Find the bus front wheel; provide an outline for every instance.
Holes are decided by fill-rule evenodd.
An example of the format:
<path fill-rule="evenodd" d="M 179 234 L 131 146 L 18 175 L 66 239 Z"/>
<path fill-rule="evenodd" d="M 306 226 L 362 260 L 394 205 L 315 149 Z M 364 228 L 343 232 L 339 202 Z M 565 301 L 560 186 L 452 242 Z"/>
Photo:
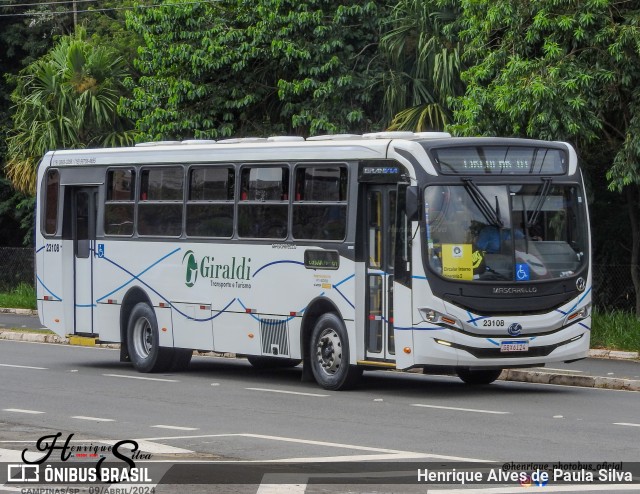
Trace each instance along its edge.
<path fill-rule="evenodd" d="M 127 340 L 130 357 L 135 369 L 142 373 L 159 372 L 167 370 L 172 363 L 172 348 L 163 348 L 159 346 L 159 337 L 157 321 L 154 310 L 146 303 L 140 302 L 132 309 L 129 319 L 127 331 Z"/>
<path fill-rule="evenodd" d="M 353 388 L 357 383 L 362 374 L 362 369 L 356 366 L 350 365 L 349 343 L 346 328 L 340 317 L 334 313 L 328 313 L 321 316 L 317 321 L 311 334 L 310 353 L 311 368 L 315 379 L 321 387 L 330 390 L 341 390 Z"/>
<path fill-rule="evenodd" d="M 458 368 L 456 371 L 459 378 L 468 385 L 486 385 L 492 383 L 500 376 L 502 369 L 475 370 L 467 368 Z"/>

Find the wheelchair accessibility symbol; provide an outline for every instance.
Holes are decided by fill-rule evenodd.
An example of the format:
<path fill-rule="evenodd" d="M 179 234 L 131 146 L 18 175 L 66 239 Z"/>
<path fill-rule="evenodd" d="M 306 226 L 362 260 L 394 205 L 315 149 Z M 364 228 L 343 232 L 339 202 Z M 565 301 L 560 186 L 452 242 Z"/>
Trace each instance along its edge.
<path fill-rule="evenodd" d="M 522 263 L 517 263 L 516 266 L 516 280 L 519 281 L 529 281 L 530 279 L 530 268 L 528 264 Z"/>

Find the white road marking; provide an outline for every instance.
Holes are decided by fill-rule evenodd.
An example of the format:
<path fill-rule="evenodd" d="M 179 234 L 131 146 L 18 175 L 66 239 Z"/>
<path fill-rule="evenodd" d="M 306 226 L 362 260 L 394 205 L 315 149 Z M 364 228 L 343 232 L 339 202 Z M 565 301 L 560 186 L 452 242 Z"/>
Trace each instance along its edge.
<path fill-rule="evenodd" d="M 83 420 L 93 421 L 104 422 L 113 422 L 116 420 L 112 419 L 103 418 L 84 416 L 72 416 L 71 418 Z"/>
<path fill-rule="evenodd" d="M 198 428 L 184 427 L 179 426 L 163 425 L 153 425 L 149 427 L 167 429 L 177 430 L 188 431 L 194 431 L 199 430 Z"/>
<path fill-rule="evenodd" d="M 46 368 L 30 366 L 17 365 L 7 364 L 0 364 L 0 366 L 4 367 L 19 368 L 24 369 L 43 370 L 49 370 Z"/>
<path fill-rule="evenodd" d="M 312 393 L 298 392 L 282 390 L 262 388 L 244 388 L 249 390 L 265 392 L 269 392 L 287 394 L 306 396 L 319 397 L 328 397 L 331 395 Z"/>
<path fill-rule="evenodd" d="M 110 377 L 125 378 L 129 379 L 146 380 L 150 381 L 169 382 L 180 382 L 179 380 L 159 378 L 155 378 L 138 376 L 123 375 L 115 374 L 103 374 L 103 376 Z"/>
<path fill-rule="evenodd" d="M 578 485 L 547 485 L 539 492 L 572 492 L 623 491 L 636 491 L 640 488 L 640 484 L 613 484 L 591 485 L 582 484 Z M 514 486 L 514 487 L 463 489 L 429 489 L 430 492 L 441 494 L 522 494 L 523 490 L 523 486 Z"/>
<path fill-rule="evenodd" d="M 480 459 L 413 452 L 371 447 L 365 446 L 310 440 L 278 436 L 274 436 L 246 433 L 230 434 L 192 435 L 145 438 L 135 439 L 138 441 L 157 441 L 170 440 L 233 437 L 244 437 L 269 440 L 337 448 L 378 453 L 377 455 L 362 455 L 338 457 L 350 460 L 377 459 L 382 453 L 394 459 L 415 458 L 428 458 L 440 460 L 462 461 L 469 462 L 491 462 L 495 460 Z M 313 457 L 302 461 L 312 462 L 323 461 L 324 457 Z M 293 461 L 290 459 L 283 459 L 279 460 L 273 460 L 268 462 L 284 462 Z M 255 460 L 258 462 L 265 462 L 265 460 Z M 333 457 L 329 457 L 329 461 L 333 461 Z"/>
<path fill-rule="evenodd" d="M 22 463 L 21 451 L 17 450 L 6 449 L 0 448 L 0 462 L 5 463 Z M 2 488 L 0 484 L 0 489 Z"/>
<path fill-rule="evenodd" d="M 629 426 L 636 427 L 640 427 L 640 424 L 632 423 L 614 423 L 613 425 Z"/>
<path fill-rule="evenodd" d="M 3 409 L 3 411 L 19 413 L 32 414 L 43 414 L 46 412 L 32 410 L 18 409 Z"/>
<path fill-rule="evenodd" d="M 195 451 L 176 447 L 144 440 L 136 440 L 139 450 L 144 452 L 158 455 L 167 454 L 173 455 L 188 454 L 193 454 Z M 119 441 L 111 440 L 96 441 L 111 446 L 112 446 Z M 127 448 L 127 443 L 121 447 Z"/>
<path fill-rule="evenodd" d="M 477 409 L 462 408 L 441 406 L 421 404 L 413 404 L 410 406 L 439 409 L 458 411 L 478 413 L 497 414 L 503 415 L 512 413 L 511 412 L 501 411 L 497 411 Z"/>

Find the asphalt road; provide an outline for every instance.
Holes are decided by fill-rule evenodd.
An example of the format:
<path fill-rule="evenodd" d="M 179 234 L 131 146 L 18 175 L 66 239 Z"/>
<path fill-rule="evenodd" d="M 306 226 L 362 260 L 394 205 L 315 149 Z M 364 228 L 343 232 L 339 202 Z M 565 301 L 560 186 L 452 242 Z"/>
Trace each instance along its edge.
<path fill-rule="evenodd" d="M 551 372 L 568 373 L 589 376 L 598 376 L 625 379 L 640 380 L 640 361 L 618 360 L 595 358 L 590 358 L 584 360 L 568 364 L 558 363 L 539 369 Z M 0 313 L 0 329 L 43 329 L 39 321 L 37 316 L 29 315 L 20 315 L 8 313 Z"/>
<path fill-rule="evenodd" d="M 464 386 L 457 378 L 381 372 L 366 373 L 361 388 L 350 392 L 328 392 L 311 383 L 300 383 L 300 368 L 268 372 L 254 370 L 246 361 L 203 357 L 194 358 L 190 371 L 178 374 L 141 375 L 118 361 L 118 352 L 114 350 L 16 342 L 0 341 L 0 449 L 15 449 L 16 440 L 34 441 L 47 431 L 71 432 L 80 438 L 121 439 L 135 438 L 156 444 L 159 455 L 175 453 L 195 457 L 253 460 L 325 458 L 331 457 L 367 458 L 374 454 L 385 460 L 396 456 L 441 459 L 448 457 L 501 461 L 549 459 L 603 461 L 638 461 L 640 434 L 640 394 L 631 392 L 504 382 L 481 388 Z"/>

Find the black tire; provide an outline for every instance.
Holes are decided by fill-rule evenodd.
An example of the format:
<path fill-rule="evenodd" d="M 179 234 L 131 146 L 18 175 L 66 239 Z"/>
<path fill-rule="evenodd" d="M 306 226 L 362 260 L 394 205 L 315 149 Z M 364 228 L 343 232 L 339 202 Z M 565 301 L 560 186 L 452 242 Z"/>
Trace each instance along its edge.
<path fill-rule="evenodd" d="M 177 372 L 186 371 L 188 368 L 193 355 L 193 350 L 189 349 L 174 348 L 170 366 L 168 370 L 172 372 Z"/>
<path fill-rule="evenodd" d="M 290 368 L 294 367 L 300 364 L 301 360 L 297 359 L 279 358 L 274 357 L 254 356 L 247 356 L 247 359 L 252 366 L 257 369 L 267 369 Z"/>
<path fill-rule="evenodd" d="M 472 385 L 487 385 L 492 383 L 500 376 L 502 369 L 475 370 L 467 368 L 460 368 L 455 371 L 460 379 L 467 384 Z"/>
<path fill-rule="evenodd" d="M 349 343 L 346 328 L 340 317 L 334 313 L 326 313 L 318 319 L 312 332 L 310 340 L 310 362 L 313 375 L 318 384 L 325 389 L 332 390 L 343 390 L 350 389 L 356 386 L 362 374 L 362 368 L 348 364 L 350 360 Z"/>
<path fill-rule="evenodd" d="M 130 315 L 127 330 L 127 341 L 130 358 L 134 368 L 140 372 L 146 373 L 166 371 L 172 365 L 173 348 L 164 348 L 159 346 L 159 337 L 157 320 L 154 311 L 147 303 L 141 302 L 134 307 Z"/>

